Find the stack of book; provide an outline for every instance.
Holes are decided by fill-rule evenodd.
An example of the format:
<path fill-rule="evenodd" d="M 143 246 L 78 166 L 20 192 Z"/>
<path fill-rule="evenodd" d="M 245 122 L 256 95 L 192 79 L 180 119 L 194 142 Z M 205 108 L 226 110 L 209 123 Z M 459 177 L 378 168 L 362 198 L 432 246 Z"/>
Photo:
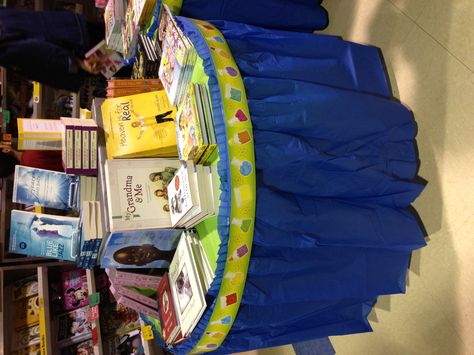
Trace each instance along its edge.
<path fill-rule="evenodd" d="M 67 173 L 83 175 L 97 175 L 97 124 L 92 119 L 82 119 L 65 117 L 61 117 L 60 121 L 62 125 L 62 162 L 64 171 Z"/>
<path fill-rule="evenodd" d="M 86 201 L 82 204 L 81 213 L 81 222 L 82 244 L 80 253 L 77 261 L 77 265 L 82 268 L 91 269 L 97 265 L 98 257 L 102 241 L 105 236 L 105 232 L 103 227 L 101 213 L 101 207 L 99 201 Z"/>
<path fill-rule="evenodd" d="M 92 325 L 90 321 L 90 315 L 89 306 L 86 306 L 74 309 L 58 316 L 57 321 L 57 343 L 59 348 L 68 348 L 81 342 L 86 341 L 92 338 Z"/>
<path fill-rule="evenodd" d="M 154 318 L 159 319 L 158 303 L 156 294 L 158 286 L 162 278 L 161 276 L 148 275 L 111 269 L 105 269 L 109 277 L 110 285 L 109 289 L 112 294 L 118 303 L 123 305 L 138 312 Z"/>
<path fill-rule="evenodd" d="M 172 226 L 176 227 L 189 229 L 204 220 L 215 215 L 217 210 L 217 199 L 213 196 L 216 195 L 219 188 L 216 184 L 216 177 L 212 177 L 217 175 L 212 166 L 195 165 L 192 161 L 183 162 L 168 186 L 168 200 L 170 208 L 171 222 Z"/>
<path fill-rule="evenodd" d="M 210 102 L 206 85 L 202 84 L 192 84 L 189 88 L 177 112 L 177 125 L 176 123 L 179 159 L 183 160 L 192 160 L 196 163 L 205 164 L 217 147 Z"/>
<path fill-rule="evenodd" d="M 160 65 L 159 76 L 167 93 L 171 103 L 174 107 L 179 105 L 188 89 L 191 79 L 197 57 L 197 52 L 189 39 L 188 39 L 177 25 L 167 6 L 165 4 L 160 25 L 162 29 L 160 33 L 162 41 L 163 52 Z"/>
<path fill-rule="evenodd" d="M 61 134 L 62 128 L 60 122 L 55 119 L 37 119 L 17 118 L 18 136 L 18 150 L 61 150 Z"/>
<path fill-rule="evenodd" d="M 158 287 L 159 306 L 162 328 L 163 339 L 168 346 L 178 344 L 189 336 L 199 321 L 206 307 L 206 303 L 205 296 L 212 281 L 213 274 L 208 274 L 206 270 L 208 262 L 196 235 L 189 231 L 182 233 L 175 255 L 169 269 L 169 273 L 165 273 Z"/>
<path fill-rule="evenodd" d="M 127 96 L 149 92 L 162 90 L 163 88 L 161 81 L 158 79 L 114 79 L 112 80 L 108 80 L 107 87 L 107 98 L 111 98 Z"/>
<path fill-rule="evenodd" d="M 130 60 L 135 54 L 138 44 L 138 39 L 140 27 L 136 22 L 134 18 L 133 6 L 128 6 L 125 11 L 124 20 L 122 28 L 122 48 L 120 51 L 123 55 L 125 59 Z"/>
<path fill-rule="evenodd" d="M 104 15 L 105 29 L 105 37 L 108 48 L 118 51 L 122 51 L 123 46 L 122 39 L 122 27 L 124 23 L 125 12 L 123 0 L 109 0 L 105 9 Z"/>
<path fill-rule="evenodd" d="M 144 25 L 152 15 L 155 7 L 156 2 L 153 0 L 130 0 L 129 5 L 130 10 L 133 14 L 133 19 L 135 23 L 139 26 Z"/>
<path fill-rule="evenodd" d="M 177 157 L 177 150 L 176 131 L 175 124 L 176 110 L 170 103 L 164 90 L 104 100 L 101 108 L 106 141 L 107 155 L 108 159 L 148 157 Z"/>
<path fill-rule="evenodd" d="M 161 58 L 161 52 L 158 52 L 156 47 L 151 39 L 147 35 L 139 33 L 139 54 L 136 61 L 134 63 L 133 77 L 140 78 L 155 78 L 158 72 Z"/>

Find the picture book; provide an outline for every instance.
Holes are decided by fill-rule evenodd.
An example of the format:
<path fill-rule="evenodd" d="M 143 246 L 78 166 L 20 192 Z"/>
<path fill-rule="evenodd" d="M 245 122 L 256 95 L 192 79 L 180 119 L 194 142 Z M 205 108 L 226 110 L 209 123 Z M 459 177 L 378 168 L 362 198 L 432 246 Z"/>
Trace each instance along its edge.
<path fill-rule="evenodd" d="M 11 352 L 9 355 L 36 355 L 40 354 L 40 345 L 39 343 L 37 344 L 31 345 L 24 348 L 19 349 Z"/>
<path fill-rule="evenodd" d="M 194 166 L 188 162 L 182 164 L 168 186 L 168 200 L 170 208 L 171 222 L 172 226 L 184 226 L 187 219 L 196 209 L 196 202 L 193 198 L 191 190 L 191 184 L 188 173 L 188 165 Z"/>
<path fill-rule="evenodd" d="M 130 288 L 125 286 L 119 285 L 114 285 L 113 282 L 110 288 L 111 293 L 114 295 L 119 297 L 123 296 L 135 300 L 140 303 L 148 307 L 156 309 L 158 308 L 158 303 L 156 298 L 149 297 L 142 294 L 135 288 Z"/>
<path fill-rule="evenodd" d="M 161 281 L 162 276 L 158 276 L 133 272 L 128 271 L 117 269 L 112 269 L 106 268 L 105 270 L 108 276 L 111 283 L 116 286 L 121 286 L 141 288 L 156 288 Z M 144 269 L 140 269 L 139 271 Z"/>
<path fill-rule="evenodd" d="M 50 215 L 16 210 L 12 210 L 11 217 L 11 221 L 9 251 L 13 253 L 57 259 L 74 261 L 77 256 L 79 244 L 78 238 L 79 234 L 78 226 L 79 224 L 79 218 Z"/>
<path fill-rule="evenodd" d="M 180 231 L 173 229 L 145 229 L 147 230 L 112 232 L 105 244 L 100 266 L 103 268 L 160 268 L 167 267 L 172 259 L 179 239 Z"/>
<path fill-rule="evenodd" d="M 107 160 L 105 164 L 105 174 L 107 197 L 107 203 L 109 226 L 111 231 L 144 229 L 149 228 L 171 228 L 171 223 L 169 210 L 167 185 L 180 165 L 179 160 L 169 159 L 151 158 L 153 159 L 125 159 Z"/>
<path fill-rule="evenodd" d="M 138 313 L 142 313 L 155 318 L 159 318 L 159 313 L 156 307 L 151 307 L 147 305 L 141 303 L 136 300 L 125 296 L 119 293 L 113 287 L 110 289 L 116 300 L 120 304 L 121 304 L 138 312 Z"/>
<path fill-rule="evenodd" d="M 23 298 L 13 302 L 14 318 L 14 325 L 15 329 L 31 326 L 39 322 L 39 295 L 35 295 L 27 298 Z"/>
<path fill-rule="evenodd" d="M 79 177 L 64 173 L 40 169 L 17 165 L 15 169 L 13 194 L 12 198 L 13 202 L 30 205 L 39 205 L 46 207 L 65 210 L 69 210 L 75 207 L 77 203 L 77 192 L 79 185 Z"/>
<path fill-rule="evenodd" d="M 61 150 L 61 125 L 58 119 L 37 119 L 17 118 L 18 136 L 18 150 Z"/>
<path fill-rule="evenodd" d="M 159 304 L 160 318 L 162 322 L 162 331 L 163 339 L 166 344 L 170 344 L 175 338 L 180 329 L 179 324 L 175 310 L 172 297 L 169 278 L 167 273 L 165 273 L 158 287 L 158 294 Z"/>
<path fill-rule="evenodd" d="M 84 269 L 75 269 L 77 270 L 65 271 L 61 272 L 61 278 L 63 295 L 63 306 L 64 310 L 71 310 L 85 306 L 89 304 L 88 296 L 87 279 L 86 273 Z"/>
<path fill-rule="evenodd" d="M 12 284 L 12 300 L 15 301 L 24 298 L 32 296 L 38 294 L 38 283 L 36 274 L 16 281 Z"/>
<path fill-rule="evenodd" d="M 196 266 L 192 251 L 184 232 L 180 239 L 175 256 L 170 265 L 169 274 L 170 284 L 173 300 L 178 316 L 182 334 L 186 336 L 191 332 L 199 320 L 206 307 L 205 297 Z"/>
<path fill-rule="evenodd" d="M 89 316 L 89 307 L 85 306 L 65 313 L 58 316 L 58 331 L 57 340 L 60 347 L 85 340 L 91 337 L 92 327 Z"/>
<path fill-rule="evenodd" d="M 140 321 L 138 312 L 119 303 L 101 303 L 101 307 L 99 308 L 100 316 L 100 321 L 101 331 L 103 336 L 115 335 L 122 336 L 129 332 L 140 328 Z"/>
<path fill-rule="evenodd" d="M 20 349 L 40 343 L 40 327 L 38 323 L 36 324 L 13 331 L 12 344 L 12 350 L 16 350 Z"/>
<path fill-rule="evenodd" d="M 60 355 L 94 355 L 94 348 L 92 339 L 87 339 L 89 340 L 81 341 L 81 342 L 66 346 L 60 349 Z"/>
<path fill-rule="evenodd" d="M 176 110 L 170 103 L 164 90 L 159 90 L 135 95 L 106 99 L 101 108 L 106 141 L 107 155 L 109 159 L 120 158 L 154 157 L 158 156 L 169 157 L 177 157 L 177 146 L 175 126 Z"/>
<path fill-rule="evenodd" d="M 117 52 L 113 50 L 108 48 L 105 40 L 104 39 L 85 54 L 85 58 L 91 59 L 97 61 L 102 65 L 101 74 L 109 80 L 117 71 L 123 67 L 122 56 Z"/>

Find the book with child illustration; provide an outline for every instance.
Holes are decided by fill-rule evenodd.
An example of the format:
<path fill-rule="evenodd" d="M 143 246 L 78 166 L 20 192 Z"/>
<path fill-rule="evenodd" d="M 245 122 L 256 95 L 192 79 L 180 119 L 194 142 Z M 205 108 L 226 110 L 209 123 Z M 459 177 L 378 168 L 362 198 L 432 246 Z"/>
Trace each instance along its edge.
<path fill-rule="evenodd" d="M 57 337 L 58 345 L 61 347 L 85 340 L 91 337 L 92 333 L 92 326 L 90 320 L 90 315 L 89 306 L 85 306 L 65 313 L 58 316 L 58 332 Z"/>
<path fill-rule="evenodd" d="M 12 210 L 11 217 L 11 223 L 9 245 L 10 252 L 19 254 L 74 261 L 78 255 L 79 237 L 79 218 L 44 214 L 17 210 Z"/>
<path fill-rule="evenodd" d="M 158 158 L 148 159 L 125 159 L 107 160 L 105 164 L 105 176 L 107 193 L 108 215 L 110 231 L 130 230 L 152 228 L 171 228 L 171 223 L 169 211 L 167 186 L 180 164 L 179 160 Z"/>
<path fill-rule="evenodd" d="M 104 248 L 101 260 L 101 268 L 163 268 L 168 267 L 172 259 L 179 239 L 180 231 L 175 229 L 147 229 L 145 230 L 114 232 L 109 237 Z"/>
<path fill-rule="evenodd" d="M 91 59 L 101 63 L 102 67 L 101 70 L 101 74 L 109 80 L 116 72 L 122 68 L 124 64 L 122 60 L 122 56 L 117 52 L 113 50 L 108 48 L 105 40 L 102 40 L 85 54 L 85 58 Z"/>

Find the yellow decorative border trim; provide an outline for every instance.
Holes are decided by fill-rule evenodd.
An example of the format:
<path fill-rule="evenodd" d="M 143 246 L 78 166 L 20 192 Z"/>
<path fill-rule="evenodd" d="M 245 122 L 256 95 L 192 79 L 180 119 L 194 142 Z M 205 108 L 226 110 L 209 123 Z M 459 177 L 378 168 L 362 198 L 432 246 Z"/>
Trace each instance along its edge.
<path fill-rule="evenodd" d="M 192 20 L 206 41 L 212 55 L 215 67 L 223 105 L 228 145 L 231 210 L 230 215 L 230 225 L 227 256 L 222 282 L 211 318 L 202 337 L 191 353 L 199 353 L 213 351 L 221 345 L 231 328 L 238 311 L 244 290 L 250 258 L 254 229 L 256 194 L 256 182 L 253 131 L 244 85 L 238 68 L 223 35 L 212 25 L 204 21 Z"/>

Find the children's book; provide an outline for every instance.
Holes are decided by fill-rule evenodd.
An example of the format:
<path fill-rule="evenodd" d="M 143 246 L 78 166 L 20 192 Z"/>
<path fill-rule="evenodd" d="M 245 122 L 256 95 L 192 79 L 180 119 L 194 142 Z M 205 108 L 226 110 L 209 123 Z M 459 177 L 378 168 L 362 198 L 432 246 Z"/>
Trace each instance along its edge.
<path fill-rule="evenodd" d="M 136 301 L 144 305 L 156 310 L 158 307 L 158 303 L 156 298 L 149 297 L 142 294 L 135 288 L 130 288 L 125 286 L 119 285 L 115 285 L 112 281 L 112 285 L 110 286 L 110 290 L 114 296 L 119 297 L 123 296 Z"/>
<path fill-rule="evenodd" d="M 120 158 L 155 157 L 159 156 L 166 157 L 177 157 L 177 148 L 175 124 L 176 110 L 170 103 L 164 90 L 159 90 L 135 95 L 106 99 L 102 106 L 103 123 L 106 139 L 107 155 L 109 159 Z"/>
<path fill-rule="evenodd" d="M 89 304 L 88 295 L 87 278 L 86 273 L 84 269 L 76 269 L 78 270 L 65 271 L 61 272 L 61 278 L 63 294 L 63 307 L 65 311 L 71 310 L 85 306 Z"/>
<path fill-rule="evenodd" d="M 57 340 L 60 347 L 83 341 L 91 337 L 92 327 L 90 320 L 89 307 L 86 306 L 81 308 L 68 312 L 58 316 L 58 333 Z"/>
<path fill-rule="evenodd" d="M 168 267 L 172 259 L 179 239 L 180 231 L 173 229 L 148 229 L 144 230 L 134 231 L 113 232 L 109 237 L 106 243 L 101 260 L 101 268 L 161 268 Z"/>
<path fill-rule="evenodd" d="M 12 344 L 12 350 L 16 350 L 20 349 L 40 343 L 40 328 L 38 323 L 36 324 L 13 331 Z"/>
<path fill-rule="evenodd" d="M 17 118 L 18 134 L 18 150 L 61 150 L 61 125 L 58 119 L 35 119 Z"/>
<path fill-rule="evenodd" d="M 112 287 L 110 289 L 115 298 L 117 303 L 121 304 L 138 312 L 138 313 L 142 313 L 155 318 L 159 318 L 159 313 L 156 307 L 151 307 L 147 305 L 141 303 L 134 299 L 127 297 L 120 293 Z"/>
<path fill-rule="evenodd" d="M 134 269 L 127 271 L 116 269 L 112 269 L 106 268 L 105 271 L 111 283 L 115 286 L 121 286 L 141 288 L 156 288 L 161 281 L 162 276 L 158 276 L 139 273 L 133 272 L 129 272 Z M 141 271 L 140 269 L 136 271 Z"/>
<path fill-rule="evenodd" d="M 190 334 L 199 320 L 206 307 L 205 297 L 193 255 L 192 249 L 184 232 L 183 232 L 178 245 L 174 259 L 170 265 L 169 274 L 170 284 L 173 300 L 183 336 Z"/>
<path fill-rule="evenodd" d="M 92 338 L 87 340 L 64 347 L 60 349 L 60 355 L 94 355 L 94 350 Z"/>
<path fill-rule="evenodd" d="M 178 320 L 173 301 L 168 273 L 165 273 L 158 287 L 158 294 L 159 304 L 160 318 L 162 322 L 162 331 L 163 339 L 166 344 L 170 344 L 176 337 L 180 329 Z"/>
<path fill-rule="evenodd" d="M 171 223 L 169 211 L 167 186 L 180 164 L 179 160 L 154 158 L 155 159 L 125 159 L 107 160 L 105 164 L 105 177 L 106 183 L 109 227 L 111 231 L 144 229 L 149 228 L 171 228 Z"/>
<path fill-rule="evenodd" d="M 117 52 L 108 48 L 105 40 L 104 39 L 85 54 L 85 58 L 90 58 L 99 62 L 102 64 L 101 74 L 109 80 L 117 71 L 123 67 L 122 56 Z"/>
<path fill-rule="evenodd" d="M 78 254 L 79 240 L 79 218 L 43 214 L 16 210 L 12 210 L 11 217 L 11 221 L 9 247 L 10 252 L 19 254 L 74 261 Z"/>
<path fill-rule="evenodd" d="M 36 295 L 26 298 L 18 299 L 20 300 L 13 302 L 14 318 L 14 325 L 15 329 L 19 329 L 23 327 L 31 326 L 39 322 L 39 299 L 38 295 Z"/>
<path fill-rule="evenodd" d="M 17 165 L 15 169 L 14 184 L 12 202 L 30 205 L 39 205 L 46 207 L 65 210 L 69 210 L 77 206 L 77 191 L 79 187 L 79 177 L 64 173 L 40 169 Z"/>
<path fill-rule="evenodd" d="M 19 349 L 15 351 L 13 351 L 8 355 L 36 355 L 40 354 L 40 345 L 39 343 L 37 344 L 31 345 L 27 347 Z"/>
<path fill-rule="evenodd" d="M 38 283 L 36 274 L 31 276 L 24 278 L 14 282 L 12 286 L 12 300 L 15 301 L 24 298 L 32 296 L 38 294 Z"/>

